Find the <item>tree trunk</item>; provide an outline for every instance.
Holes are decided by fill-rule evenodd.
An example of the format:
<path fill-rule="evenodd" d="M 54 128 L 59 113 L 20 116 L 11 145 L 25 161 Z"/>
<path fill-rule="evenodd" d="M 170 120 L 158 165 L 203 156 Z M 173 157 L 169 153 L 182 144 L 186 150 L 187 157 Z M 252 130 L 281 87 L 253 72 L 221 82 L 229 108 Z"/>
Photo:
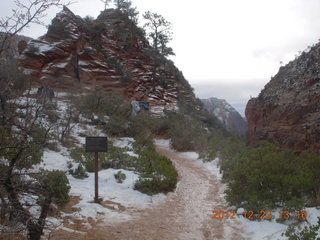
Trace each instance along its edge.
<path fill-rule="evenodd" d="M 117 0 L 117 4 L 118 6 L 117 7 L 119 11 L 120 9 L 120 0 Z"/>
<path fill-rule="evenodd" d="M 0 209 L 0 222 L 4 221 L 7 213 L 8 213 L 9 210 L 5 199 L 0 195 L 1 204 Z"/>
<path fill-rule="evenodd" d="M 13 214 L 13 218 L 24 224 L 27 222 L 30 217 L 26 211 L 24 209 L 19 201 L 18 196 L 11 182 L 11 178 L 5 182 L 5 187 L 8 194 L 8 198 L 14 210 Z"/>
<path fill-rule="evenodd" d="M 2 114 L 1 124 L 3 127 L 6 123 L 6 116 L 5 118 L 6 113 L 6 109 L 5 107 L 6 101 L 2 95 L 0 95 L 0 102 Z"/>
<path fill-rule="evenodd" d="M 42 206 L 41 213 L 39 219 L 35 222 L 31 221 L 27 224 L 28 234 L 28 239 L 31 240 L 40 240 L 42 233 L 43 235 L 43 230 L 45 225 L 45 221 L 46 217 L 47 217 L 51 202 L 51 198 L 49 195 L 45 200 Z"/>

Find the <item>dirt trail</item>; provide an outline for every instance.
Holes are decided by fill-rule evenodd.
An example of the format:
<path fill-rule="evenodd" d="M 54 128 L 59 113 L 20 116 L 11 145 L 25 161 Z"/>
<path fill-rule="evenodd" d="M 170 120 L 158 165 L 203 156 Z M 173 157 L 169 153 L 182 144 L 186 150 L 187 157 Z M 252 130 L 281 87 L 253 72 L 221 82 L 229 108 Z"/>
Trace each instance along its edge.
<path fill-rule="evenodd" d="M 133 220 L 112 226 L 97 226 L 90 230 L 87 235 L 83 236 L 83 239 L 89 239 L 102 240 L 106 239 L 115 240 L 184 240 L 212 240 L 214 239 L 239 240 L 243 239 L 243 232 L 237 220 L 221 220 L 211 219 L 212 214 L 211 210 L 226 210 L 226 203 L 219 193 L 219 182 L 214 175 L 199 165 L 193 160 L 174 151 L 161 146 L 156 146 L 159 153 L 168 157 L 172 160 L 179 173 L 179 181 L 175 193 L 170 193 L 165 201 L 152 208 L 148 208 L 144 210 L 132 212 L 136 217 Z M 66 237 L 65 239 L 72 239 L 72 236 Z M 76 239 L 82 239 L 80 236 Z M 59 239 L 63 239 L 60 235 Z"/>

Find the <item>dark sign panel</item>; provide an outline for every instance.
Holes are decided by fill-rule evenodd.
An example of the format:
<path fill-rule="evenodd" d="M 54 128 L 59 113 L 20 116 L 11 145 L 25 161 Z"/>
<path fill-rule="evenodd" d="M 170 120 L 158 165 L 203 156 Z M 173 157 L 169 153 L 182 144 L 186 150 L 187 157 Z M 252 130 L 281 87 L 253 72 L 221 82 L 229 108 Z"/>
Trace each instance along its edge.
<path fill-rule="evenodd" d="M 87 152 L 107 152 L 107 137 L 86 137 L 85 150 Z"/>

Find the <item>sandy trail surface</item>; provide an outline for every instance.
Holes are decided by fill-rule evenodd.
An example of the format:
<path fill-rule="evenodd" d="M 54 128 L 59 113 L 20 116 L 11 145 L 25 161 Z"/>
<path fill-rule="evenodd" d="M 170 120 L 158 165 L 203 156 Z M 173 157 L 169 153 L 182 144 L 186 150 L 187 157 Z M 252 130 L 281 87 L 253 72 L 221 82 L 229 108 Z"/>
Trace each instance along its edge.
<path fill-rule="evenodd" d="M 179 182 L 174 193 L 169 193 L 166 200 L 150 208 L 142 209 L 126 209 L 130 214 L 134 216 L 132 220 L 117 224 L 107 225 L 97 222 L 84 231 L 79 222 L 79 227 L 73 226 L 72 228 L 87 234 L 79 234 L 63 231 L 59 231 L 52 236 L 52 239 L 70 239 L 102 240 L 106 239 L 115 240 L 197 240 L 213 240 L 217 239 L 236 240 L 246 239 L 241 225 L 237 220 L 217 219 L 211 219 L 212 215 L 212 210 L 227 210 L 227 206 L 225 201 L 219 192 L 220 183 L 216 177 L 192 158 L 161 145 L 156 145 L 157 151 L 161 154 L 171 159 L 179 173 Z"/>

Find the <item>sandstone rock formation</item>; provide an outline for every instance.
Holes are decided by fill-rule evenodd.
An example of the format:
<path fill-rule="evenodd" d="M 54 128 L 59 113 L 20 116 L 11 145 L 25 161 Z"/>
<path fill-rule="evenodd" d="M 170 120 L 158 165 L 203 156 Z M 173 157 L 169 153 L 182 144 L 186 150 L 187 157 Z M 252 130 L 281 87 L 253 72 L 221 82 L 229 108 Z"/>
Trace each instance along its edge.
<path fill-rule="evenodd" d="M 150 102 L 152 109 L 175 108 L 178 98 L 182 95 L 187 98 L 195 98 L 190 86 L 181 73 L 174 65 L 172 61 L 168 60 L 159 54 L 155 55 L 143 33 L 137 26 L 118 10 L 110 9 L 106 10 L 95 20 L 86 20 L 73 14 L 66 6 L 53 20 L 46 34 L 38 39 L 30 41 L 20 58 L 20 65 L 24 68 L 24 72 L 34 77 L 39 85 L 49 85 L 55 89 L 68 89 L 81 86 L 89 91 L 97 87 L 102 88 L 107 91 L 116 91 L 123 92 L 126 98 Z"/>
<path fill-rule="evenodd" d="M 206 99 L 200 99 L 203 103 L 205 108 L 207 109 L 210 114 L 214 115 L 227 130 L 231 132 L 245 136 L 246 134 L 247 128 L 247 124 L 246 120 L 242 118 L 242 117 L 226 100 L 213 97 L 212 98 Z"/>
<path fill-rule="evenodd" d="M 320 44 L 318 43 L 293 61 L 280 68 L 276 76 L 266 85 L 257 98 L 252 98 L 248 103 L 246 107 L 246 116 L 248 120 L 248 144 L 254 146 L 258 145 L 261 140 L 266 140 L 278 143 L 285 148 L 301 151 L 311 148 L 315 152 L 320 153 Z"/>

